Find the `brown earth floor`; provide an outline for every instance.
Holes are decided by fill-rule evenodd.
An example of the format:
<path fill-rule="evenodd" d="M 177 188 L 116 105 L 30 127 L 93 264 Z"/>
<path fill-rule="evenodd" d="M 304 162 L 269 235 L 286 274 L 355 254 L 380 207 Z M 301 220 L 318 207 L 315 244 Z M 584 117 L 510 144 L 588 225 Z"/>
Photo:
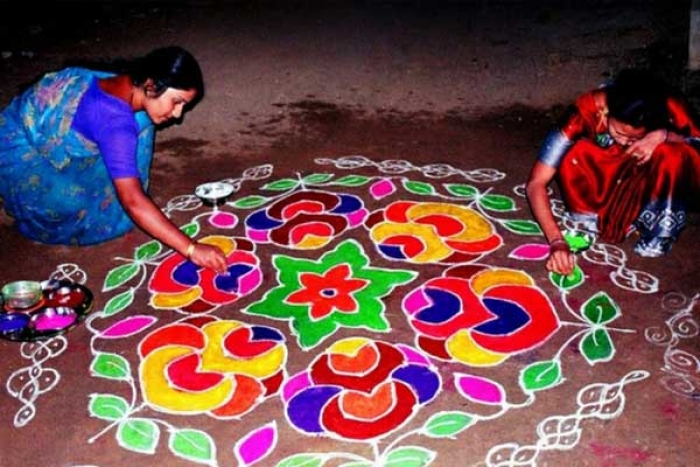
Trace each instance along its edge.
<path fill-rule="evenodd" d="M 580 91 L 596 86 L 617 69 L 632 64 L 663 66 L 666 74 L 696 102 L 695 75 L 684 70 L 688 4 L 666 10 L 662 2 L 481 2 L 229 3 L 203 0 L 176 4 L 60 3 L 48 13 L 31 15 L 32 4 L 14 22 L 6 15 L 0 69 L 5 81 L 0 94 L 5 104 L 24 81 L 67 60 L 136 55 L 156 46 L 176 42 L 192 50 L 201 61 L 207 79 L 207 97 L 180 125 L 163 130 L 157 137 L 151 195 L 161 207 L 177 196 L 190 194 L 202 182 L 239 177 L 248 168 L 271 163 L 274 179 L 320 172 L 379 175 L 379 167 L 347 169 L 314 163 L 316 159 L 361 155 L 381 166 L 382 161 L 402 160 L 412 169 L 406 176 L 438 186 L 421 168 L 440 163 L 464 171 L 491 167 L 506 173 L 506 179 L 486 185 L 495 192 L 515 198 L 520 218 L 530 218 L 525 201 L 512 190 L 524 182 L 542 137 L 563 109 Z M 534 404 L 479 423 L 449 440 L 417 436 L 407 442 L 436 452 L 432 465 L 692 466 L 700 453 L 695 425 L 698 418 L 698 307 L 685 302 L 700 293 L 697 213 L 667 259 L 651 260 L 634 256 L 631 240 L 620 246 L 624 263 L 601 265 L 585 260 L 586 284 L 569 296 L 574 308 L 595 292 L 610 293 L 623 314 L 614 327 L 634 331 L 614 333 L 615 353 L 611 361 L 588 366 L 569 333 L 559 333 L 545 345 L 517 355 L 485 375 L 504 384 L 510 405 L 525 401 L 515 387 L 517 376 L 528 364 L 560 353 L 565 379 L 559 386 L 538 393 Z M 145 415 L 164 422 L 155 454 L 136 453 L 118 444 L 114 429 L 98 436 L 109 424 L 88 414 L 91 393 L 126 394 L 124 382 L 107 382 L 91 375 L 95 335 L 82 324 L 65 335 L 65 349 L 55 355 L 39 352 L 33 361 L 21 353 L 38 348 L 0 340 L 1 364 L 0 466 L 57 466 L 196 465 L 172 454 L 167 447 L 165 426 L 205 430 L 218 448 L 212 465 L 239 465 L 232 450 L 238 441 L 253 429 L 275 420 L 280 438 L 275 450 L 257 465 L 276 465 L 286 456 L 299 452 L 369 454 L 367 446 L 343 440 L 305 437 L 288 426 L 279 397 L 265 401 L 240 421 L 222 421 L 201 415 L 186 416 L 147 411 Z M 86 284 L 95 294 L 93 313 L 99 313 L 114 293 L 102 290 L 106 275 L 149 238 L 139 231 L 103 245 L 82 248 L 39 245 L 18 236 L 6 217 L 0 225 L 0 284 L 20 279 L 44 280 L 61 265 L 76 264 L 85 272 Z M 503 233 L 508 248 L 487 263 L 525 270 L 565 318 L 563 296 L 548 280 L 540 261 L 525 264 L 504 256 L 518 245 L 534 240 Z M 477 410 L 447 385 L 453 375 L 480 371 L 453 363 L 438 363 L 445 385 L 443 397 L 425 408 L 409 427 L 442 410 Z M 304 369 L 319 351 L 301 352 L 289 336 L 289 374 Z M 494 460 L 488 451 L 509 444 L 522 448 L 523 463 Z M 153 313 L 165 322 L 174 317 L 149 308 L 144 288 L 124 315 Z M 390 335 L 362 334 L 367 337 L 412 344 L 411 328 L 397 321 Z M 602 403 L 586 406 L 587 385 L 613 384 Z M 137 369 L 136 339 L 111 346 Z M 539 431 L 540 423 L 558 415 L 563 423 L 553 434 Z M 249 320 L 232 305 L 219 313 L 229 319 Z M 256 193 L 262 182 L 244 182 L 240 195 Z M 641 293 L 650 278 L 659 280 L 652 293 Z M 196 213 L 176 212 L 176 221 L 184 223 Z M 256 320 L 287 332 L 287 323 Z M 15 393 L 22 386 L 29 413 Z M 398 308 L 400 297 L 393 294 L 386 302 Z M 613 284 L 618 271 L 628 288 Z M 427 278 L 438 271 L 418 267 Z M 262 288 L 245 303 L 262 297 Z M 458 173 L 444 180 L 461 181 Z M 326 465 L 352 465 L 329 460 Z"/>

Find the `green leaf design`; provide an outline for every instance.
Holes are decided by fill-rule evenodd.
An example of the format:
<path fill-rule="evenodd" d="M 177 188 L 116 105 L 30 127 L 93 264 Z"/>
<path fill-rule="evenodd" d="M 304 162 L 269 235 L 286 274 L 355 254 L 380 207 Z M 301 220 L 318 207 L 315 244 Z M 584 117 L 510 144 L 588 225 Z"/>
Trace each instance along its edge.
<path fill-rule="evenodd" d="M 376 465 L 375 463 L 368 461 L 351 461 L 347 463 L 340 464 L 339 467 L 375 467 Z"/>
<path fill-rule="evenodd" d="M 132 263 L 121 265 L 111 270 L 106 276 L 103 288 L 103 293 L 114 289 L 124 284 L 136 276 L 140 269 L 139 265 Z"/>
<path fill-rule="evenodd" d="M 318 174 L 313 174 L 306 176 L 301 181 L 306 184 L 321 184 L 330 180 L 335 176 L 333 174 L 325 173 L 316 173 Z"/>
<path fill-rule="evenodd" d="M 578 265 L 575 265 L 574 270 L 571 274 L 567 276 L 552 272 L 549 274 L 550 280 L 554 285 L 562 289 L 566 290 L 570 290 L 575 288 L 581 285 L 584 281 L 584 276 L 582 271 Z"/>
<path fill-rule="evenodd" d="M 386 318 L 385 307 L 383 297 L 389 296 L 396 287 L 412 281 L 418 276 L 417 272 L 408 270 L 376 268 L 369 265 L 369 258 L 360 243 L 353 239 L 348 239 L 337 245 L 334 250 L 326 252 L 318 261 L 303 259 L 282 255 L 274 255 L 271 262 L 277 270 L 279 285 L 268 290 L 260 300 L 251 304 L 243 312 L 247 314 L 264 315 L 274 319 L 290 321 L 298 340 L 298 344 L 303 348 L 313 347 L 336 332 L 341 327 L 362 328 L 379 332 L 389 332 L 390 325 Z M 351 312 L 332 312 L 319 319 L 314 318 L 309 314 L 310 304 L 295 304 L 287 301 L 288 296 L 303 287 L 300 278 L 305 274 L 321 276 L 342 265 L 350 268 L 351 273 L 350 278 L 364 281 L 366 285 L 352 294 L 357 307 Z"/>
<path fill-rule="evenodd" d="M 298 454 L 287 457 L 277 464 L 277 467 L 318 467 L 325 464 L 324 457 L 318 454 Z"/>
<path fill-rule="evenodd" d="M 117 380 L 126 380 L 130 379 L 131 373 L 130 364 L 125 358 L 113 353 L 98 353 L 93 360 L 90 369 L 94 376 Z"/>
<path fill-rule="evenodd" d="M 515 202 L 512 198 L 502 195 L 486 195 L 478 199 L 479 204 L 484 208 L 489 210 L 502 212 L 507 211 L 511 211 L 515 210 Z"/>
<path fill-rule="evenodd" d="M 468 198 L 472 198 L 476 196 L 479 192 L 475 187 L 465 184 L 448 183 L 442 185 L 450 194 L 454 196 Z"/>
<path fill-rule="evenodd" d="M 340 178 L 332 183 L 334 185 L 338 185 L 351 187 L 355 187 L 364 185 L 372 179 L 370 177 L 358 175 L 348 175 Z"/>
<path fill-rule="evenodd" d="M 171 432 L 168 445 L 171 451 L 176 455 L 182 458 L 199 463 L 211 465 L 215 463 L 215 457 L 216 447 L 211 437 L 203 431 L 191 429 L 176 429 Z"/>
<path fill-rule="evenodd" d="M 432 416 L 426 423 L 423 429 L 426 435 L 435 438 L 453 437 L 467 428 L 474 423 L 474 418 L 466 413 L 460 412 L 444 412 Z"/>
<path fill-rule="evenodd" d="M 412 193 L 422 195 L 426 195 L 435 194 L 435 189 L 431 184 L 423 182 L 412 181 L 408 181 L 404 180 L 403 185 L 406 190 Z"/>
<path fill-rule="evenodd" d="M 135 258 L 140 261 L 148 260 L 154 257 L 159 254 L 162 249 L 161 243 L 155 240 L 152 240 L 138 247 L 135 253 Z"/>
<path fill-rule="evenodd" d="M 386 460 L 382 465 L 386 467 L 421 467 L 429 465 L 435 459 L 435 452 L 419 446 L 403 446 L 389 452 L 386 456 Z"/>
<path fill-rule="evenodd" d="M 261 189 L 265 190 L 280 191 L 284 191 L 289 190 L 295 188 L 299 184 L 298 180 L 286 178 L 287 179 L 281 179 L 264 185 Z"/>
<path fill-rule="evenodd" d="M 614 345 L 607 330 L 600 328 L 593 330 L 586 334 L 582 340 L 580 347 L 582 353 L 590 364 L 594 364 L 597 362 L 606 362 L 612 359 L 614 352 Z"/>
<path fill-rule="evenodd" d="M 524 235 L 542 235 L 542 231 L 539 225 L 535 222 L 531 220 L 508 220 L 503 222 L 503 226 L 513 233 Z"/>
<path fill-rule="evenodd" d="M 134 289 L 131 288 L 126 291 L 114 296 L 107 302 L 103 311 L 103 316 L 108 317 L 118 313 L 128 307 L 133 303 L 134 297 Z"/>
<path fill-rule="evenodd" d="M 180 230 L 188 236 L 188 237 L 193 238 L 199 233 L 200 227 L 199 223 L 195 221 L 185 225 L 180 228 Z"/>
<path fill-rule="evenodd" d="M 270 198 L 257 195 L 251 195 L 238 199 L 232 203 L 231 203 L 233 207 L 243 209 L 249 209 L 258 207 L 268 202 Z"/>
<path fill-rule="evenodd" d="M 607 293 L 600 291 L 584 303 L 582 307 L 583 311 L 582 312 L 587 321 L 593 324 L 603 325 L 614 320 L 621 314 L 619 308 Z"/>
<path fill-rule="evenodd" d="M 117 432 L 117 438 L 122 446 L 129 450 L 140 453 L 153 454 L 157 446 L 160 435 L 160 430 L 154 421 L 141 418 L 133 418 L 120 423 Z"/>
<path fill-rule="evenodd" d="M 532 392 L 547 389 L 555 386 L 563 382 L 560 362 L 556 361 L 544 361 L 540 362 L 536 362 L 527 366 L 521 373 L 520 378 L 520 382 L 521 386 L 525 392 Z"/>
<path fill-rule="evenodd" d="M 89 409 L 90 415 L 103 420 L 112 421 L 118 420 L 124 418 L 129 412 L 129 406 L 126 400 L 123 398 L 109 394 L 91 394 L 90 396 Z"/>

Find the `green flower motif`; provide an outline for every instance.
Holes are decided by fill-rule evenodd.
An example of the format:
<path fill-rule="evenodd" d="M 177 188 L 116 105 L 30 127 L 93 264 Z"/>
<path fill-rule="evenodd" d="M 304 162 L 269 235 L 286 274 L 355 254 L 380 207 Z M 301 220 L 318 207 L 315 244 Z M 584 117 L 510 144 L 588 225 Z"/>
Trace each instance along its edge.
<path fill-rule="evenodd" d="M 369 267 L 369 259 L 359 243 L 351 239 L 338 245 L 335 249 L 324 254 L 318 261 L 274 255 L 272 261 L 276 269 L 279 285 L 269 290 L 261 300 L 252 304 L 244 312 L 248 314 L 261 315 L 280 320 L 290 320 L 293 331 L 301 348 L 307 349 L 315 346 L 334 333 L 340 327 L 361 328 L 388 333 L 390 326 L 384 316 L 385 304 L 381 299 L 390 294 L 395 287 L 409 283 L 418 275 L 415 271 Z"/>

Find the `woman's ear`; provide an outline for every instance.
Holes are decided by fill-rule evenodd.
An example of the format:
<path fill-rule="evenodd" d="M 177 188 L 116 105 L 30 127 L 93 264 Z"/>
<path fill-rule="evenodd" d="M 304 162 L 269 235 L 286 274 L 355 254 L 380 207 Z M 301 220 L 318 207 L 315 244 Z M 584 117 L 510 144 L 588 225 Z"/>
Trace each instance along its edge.
<path fill-rule="evenodd" d="M 156 94 L 155 85 L 152 79 L 150 78 L 149 78 L 145 81 L 144 86 L 144 92 L 146 96 L 147 97 L 151 98 L 156 97 Z"/>

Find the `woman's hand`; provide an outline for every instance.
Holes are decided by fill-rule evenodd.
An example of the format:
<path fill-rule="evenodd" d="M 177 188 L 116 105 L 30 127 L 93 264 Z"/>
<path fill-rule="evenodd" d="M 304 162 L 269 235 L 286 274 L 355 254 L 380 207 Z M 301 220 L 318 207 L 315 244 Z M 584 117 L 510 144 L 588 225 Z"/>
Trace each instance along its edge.
<path fill-rule="evenodd" d="M 122 205 L 131 218 L 137 225 L 154 238 L 162 242 L 189 259 L 198 266 L 209 268 L 223 274 L 227 270 L 226 257 L 222 250 L 215 246 L 202 243 L 194 243 L 156 206 L 143 190 L 139 179 L 135 177 L 114 179 L 117 195 Z"/>
<path fill-rule="evenodd" d="M 526 185 L 526 193 L 533 213 L 538 223 L 541 227 L 547 239 L 551 239 L 550 244 L 550 255 L 545 265 L 547 270 L 561 274 L 570 275 L 574 270 L 574 256 L 563 236 L 553 214 L 547 187 L 556 174 L 556 169 L 537 160 L 532 169 Z"/>
<path fill-rule="evenodd" d="M 227 270 L 226 258 L 222 250 L 216 246 L 207 244 L 194 242 L 191 245 L 188 259 L 199 266 L 212 269 L 219 273 L 225 273 Z"/>
<path fill-rule="evenodd" d="M 643 138 L 631 144 L 625 151 L 626 154 L 636 159 L 638 165 L 642 165 L 648 162 L 651 158 L 658 145 L 667 141 L 668 137 L 668 130 L 664 129 L 659 129 L 646 134 Z"/>
<path fill-rule="evenodd" d="M 562 238 L 554 239 L 550 244 L 550 254 L 546 264 L 546 270 L 564 275 L 568 275 L 572 274 L 575 266 L 575 260 L 574 255 L 566 241 Z"/>

